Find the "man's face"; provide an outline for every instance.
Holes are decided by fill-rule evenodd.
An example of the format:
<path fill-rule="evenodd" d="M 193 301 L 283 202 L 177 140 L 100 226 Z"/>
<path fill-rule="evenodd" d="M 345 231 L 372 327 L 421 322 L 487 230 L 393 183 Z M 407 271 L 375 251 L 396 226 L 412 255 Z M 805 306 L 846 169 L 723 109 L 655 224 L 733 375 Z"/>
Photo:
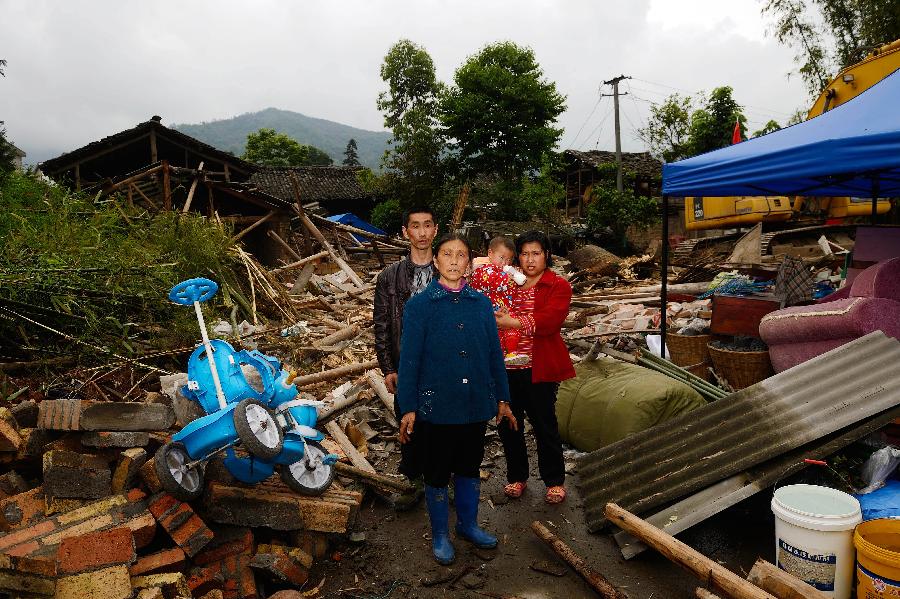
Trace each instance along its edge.
<path fill-rule="evenodd" d="M 541 274 L 546 268 L 546 255 L 540 243 L 536 242 L 528 242 L 523 245 L 519 254 L 520 267 L 527 276 L 533 276 Z"/>
<path fill-rule="evenodd" d="M 414 213 L 409 215 L 408 223 L 402 229 L 403 236 L 410 241 L 411 245 L 419 250 L 425 250 L 431 247 L 437 233 L 437 226 L 431 214 L 427 213 Z"/>

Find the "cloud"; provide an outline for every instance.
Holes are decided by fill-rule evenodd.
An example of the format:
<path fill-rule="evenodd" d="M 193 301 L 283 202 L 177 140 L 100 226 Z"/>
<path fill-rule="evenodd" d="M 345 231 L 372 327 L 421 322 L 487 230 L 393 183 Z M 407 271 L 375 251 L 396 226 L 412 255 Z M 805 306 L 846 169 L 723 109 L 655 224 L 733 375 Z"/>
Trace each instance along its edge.
<path fill-rule="evenodd" d="M 632 75 L 632 97 L 622 99 L 624 149 L 643 150 L 631 131 L 643 124 L 650 100 L 659 100 L 674 87 L 692 91 L 732 84 L 738 102 L 758 107 L 747 116 L 760 123 L 806 104 L 800 83 L 784 78 L 791 66 L 791 53 L 765 37 L 757 0 L 679 0 L 636 0 L 629 2 L 582 0 L 459 0 L 451 2 L 433 0 L 255 1 L 128 2 L 102 1 L 67 2 L 0 0 L 2 56 L 9 61 L 6 78 L 0 80 L 0 118 L 6 121 L 9 138 L 29 153 L 29 160 L 44 159 L 114 133 L 159 113 L 167 124 L 219 119 L 272 106 L 369 129 L 384 128 L 374 102 L 383 85 L 377 72 L 388 47 L 402 37 L 424 45 L 434 58 L 440 79 L 451 81 L 455 68 L 485 44 L 507 39 L 533 48 L 548 78 L 567 96 L 568 109 L 561 119 L 564 146 L 612 148 L 612 118 L 599 125 L 612 104 L 605 97 L 594 111 L 602 81 L 619 74 Z"/>

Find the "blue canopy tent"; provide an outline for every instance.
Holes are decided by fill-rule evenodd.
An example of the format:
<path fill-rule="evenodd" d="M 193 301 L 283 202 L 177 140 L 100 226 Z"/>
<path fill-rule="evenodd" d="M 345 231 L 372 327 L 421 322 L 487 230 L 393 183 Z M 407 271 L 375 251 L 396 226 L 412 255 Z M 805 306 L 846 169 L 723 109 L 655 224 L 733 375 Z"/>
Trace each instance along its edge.
<path fill-rule="evenodd" d="M 878 196 L 900 197 L 900 71 L 896 71 L 855 98 L 815 118 L 760 137 L 681 161 L 663 165 L 663 224 L 661 341 L 665 344 L 666 320 L 668 249 L 668 196 L 704 196 L 803 195 L 872 197 L 872 221 L 875 222 Z"/>
<path fill-rule="evenodd" d="M 386 232 L 365 221 L 351 213 L 344 213 L 326 217 L 328 220 L 339 223 L 349 225 L 358 229 L 370 232 L 376 235 L 383 236 L 387 236 Z M 352 233 L 354 238 L 361 243 L 368 242 L 367 238 L 356 233 Z"/>

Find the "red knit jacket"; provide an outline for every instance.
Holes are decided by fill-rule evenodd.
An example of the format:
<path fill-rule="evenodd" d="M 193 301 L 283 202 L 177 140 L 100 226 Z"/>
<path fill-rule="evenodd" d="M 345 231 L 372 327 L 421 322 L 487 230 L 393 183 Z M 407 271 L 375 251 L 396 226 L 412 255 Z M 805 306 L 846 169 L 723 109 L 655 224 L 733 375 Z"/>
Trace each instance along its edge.
<path fill-rule="evenodd" d="M 567 348 L 560 334 L 561 328 L 569 312 L 572 293 L 571 284 L 547 268 L 535 286 L 534 318 L 535 324 L 532 358 L 532 382 L 560 382 L 576 376 Z"/>

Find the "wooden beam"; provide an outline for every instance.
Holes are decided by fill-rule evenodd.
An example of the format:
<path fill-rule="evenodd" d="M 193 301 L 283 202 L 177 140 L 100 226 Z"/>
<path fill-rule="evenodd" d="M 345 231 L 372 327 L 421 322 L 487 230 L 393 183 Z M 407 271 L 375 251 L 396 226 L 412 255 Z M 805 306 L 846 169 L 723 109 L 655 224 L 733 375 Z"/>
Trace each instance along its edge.
<path fill-rule="evenodd" d="M 158 162 L 157 138 L 155 129 L 151 129 L 149 136 L 150 143 L 151 163 L 155 163 Z"/>
<path fill-rule="evenodd" d="M 143 192 L 135 183 L 129 183 L 129 189 L 133 189 L 138 192 L 138 193 L 146 202 L 152 206 L 154 210 L 159 211 L 159 206 L 145 194 Z"/>
<path fill-rule="evenodd" d="M 299 295 L 305 292 L 311 278 L 315 271 L 316 266 L 316 262 L 309 262 L 304 267 L 294 281 L 289 295 Z"/>
<path fill-rule="evenodd" d="M 189 147 L 175 139 L 162 134 L 160 137 L 164 138 L 168 142 L 180 148 L 186 149 L 190 152 L 211 163 L 220 163 L 226 166 L 223 159 L 220 157 L 215 157 L 204 152 Z M 249 174 L 249 172 L 245 169 L 232 165 L 232 169 L 245 174 Z"/>
<path fill-rule="evenodd" d="M 147 177 L 162 170 L 163 166 L 160 164 L 152 167 L 144 171 L 120 181 L 115 182 L 108 187 L 107 191 L 115 190 L 116 189 Z"/>
<path fill-rule="evenodd" d="M 747 577 L 748 581 L 781 599 L 827 599 L 827 595 L 783 570 L 759 557 Z"/>
<path fill-rule="evenodd" d="M 378 366 L 377 359 L 364 362 L 350 364 L 333 369 L 320 372 L 308 375 L 299 376 L 294 379 L 295 386 L 299 388 L 323 381 L 332 380 L 347 375 L 353 374 L 374 368 Z"/>
<path fill-rule="evenodd" d="M 733 572 L 633 514 L 613 503 L 608 503 L 605 508 L 605 515 L 611 523 L 628 532 L 659 552 L 697 577 L 706 585 L 734 599 L 776 599 L 774 596 L 748 582 Z"/>
<path fill-rule="evenodd" d="M 170 175 L 167 161 L 162 161 L 163 171 L 163 208 L 166 210 L 171 210 L 172 208 L 171 188 Z"/>
<path fill-rule="evenodd" d="M 380 489 L 392 490 L 401 493 L 409 493 L 413 491 L 415 487 L 401 479 L 391 477 L 374 472 L 370 472 L 366 470 L 340 462 L 336 462 L 334 467 L 339 474 L 360 480 L 365 483 L 376 487 Z"/>
<path fill-rule="evenodd" d="M 203 170 L 204 162 L 201 161 L 198 167 L 196 175 L 192 182 L 185 204 L 182 211 L 183 213 L 187 213 L 189 211 L 194 194 L 199 181 L 201 179 Z"/>
<path fill-rule="evenodd" d="M 584 560 L 539 521 L 534 521 L 531 525 L 532 531 L 542 540 L 546 543 L 570 566 L 604 599 L 627 599 L 627 595 L 613 585 L 600 573 L 589 567 Z"/>
<path fill-rule="evenodd" d="M 317 261 L 329 255 L 328 251 L 322 251 L 299 260 L 271 270 L 270 272 L 278 272 L 284 270 L 294 269 L 305 265 L 311 262 Z"/>
<path fill-rule="evenodd" d="M 231 242 L 237 242 L 247 234 L 261 225 L 268 221 L 274 216 L 276 215 L 277 211 L 274 210 L 259 218 L 252 224 L 245 228 L 237 234 L 232 237 Z"/>
<path fill-rule="evenodd" d="M 304 214 L 300 213 L 299 215 L 302 223 L 312 235 L 329 254 L 332 260 L 347 274 L 349 278 L 357 287 L 361 288 L 365 286 L 364 282 L 350 266 L 340 257 L 311 220 Z"/>
<path fill-rule="evenodd" d="M 341 448 L 350 460 L 353 465 L 360 470 L 374 474 L 376 470 L 357 449 L 349 439 L 336 421 L 332 420 L 325 424 L 325 429 L 332 438 Z"/>
<path fill-rule="evenodd" d="M 293 257 L 298 261 L 303 259 L 300 255 L 283 240 L 275 231 L 269 230 L 266 234 L 280 245 Z"/>

